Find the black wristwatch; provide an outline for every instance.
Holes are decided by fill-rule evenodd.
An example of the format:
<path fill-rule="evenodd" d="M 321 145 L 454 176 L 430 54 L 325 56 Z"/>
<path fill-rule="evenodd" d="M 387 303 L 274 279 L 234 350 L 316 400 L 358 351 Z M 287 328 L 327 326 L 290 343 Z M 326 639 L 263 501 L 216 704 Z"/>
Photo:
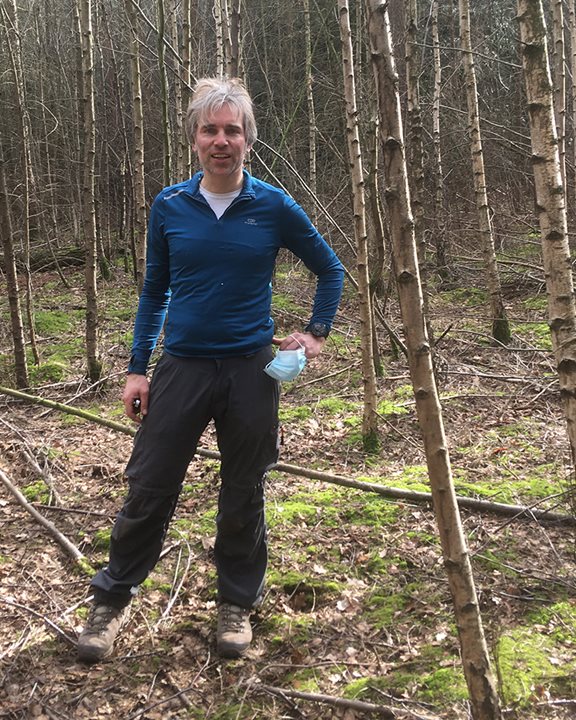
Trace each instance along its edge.
<path fill-rule="evenodd" d="M 305 328 L 305 332 L 309 333 L 316 337 L 327 338 L 330 332 L 329 326 L 323 323 L 317 322 L 312 322 Z"/>

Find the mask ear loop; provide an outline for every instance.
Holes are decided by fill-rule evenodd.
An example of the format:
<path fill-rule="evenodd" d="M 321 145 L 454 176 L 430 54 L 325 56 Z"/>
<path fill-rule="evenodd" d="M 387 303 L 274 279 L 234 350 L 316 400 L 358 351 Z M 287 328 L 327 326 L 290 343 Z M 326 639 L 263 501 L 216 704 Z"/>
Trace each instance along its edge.
<path fill-rule="evenodd" d="M 290 337 L 297 342 L 297 343 L 300 347 L 300 348 L 305 350 L 307 348 L 292 334 L 291 334 L 287 337 Z"/>

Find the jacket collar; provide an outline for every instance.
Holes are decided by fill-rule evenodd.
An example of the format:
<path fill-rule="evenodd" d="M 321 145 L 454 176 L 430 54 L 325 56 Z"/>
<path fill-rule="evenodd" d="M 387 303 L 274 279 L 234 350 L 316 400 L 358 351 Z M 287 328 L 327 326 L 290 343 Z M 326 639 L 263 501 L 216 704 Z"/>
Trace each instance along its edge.
<path fill-rule="evenodd" d="M 254 178 L 243 168 L 243 185 L 240 193 L 237 199 L 254 199 L 256 192 L 255 193 Z M 193 197 L 202 197 L 200 191 L 200 184 L 203 177 L 203 172 L 200 171 L 192 176 L 192 178 L 188 181 L 187 190 Z"/>

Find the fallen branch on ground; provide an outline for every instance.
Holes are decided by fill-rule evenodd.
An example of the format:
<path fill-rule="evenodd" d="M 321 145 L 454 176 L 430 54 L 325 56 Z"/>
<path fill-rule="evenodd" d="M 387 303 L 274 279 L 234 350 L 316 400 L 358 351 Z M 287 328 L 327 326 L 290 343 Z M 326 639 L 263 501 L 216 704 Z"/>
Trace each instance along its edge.
<path fill-rule="evenodd" d="M 366 702 L 358 700 L 348 699 L 322 694 L 297 691 L 261 684 L 254 683 L 252 687 L 253 692 L 262 692 L 269 693 L 282 698 L 295 699 L 299 699 L 318 703 L 327 704 L 334 707 L 339 707 L 374 714 L 392 720 L 436 720 L 431 716 L 426 716 L 418 715 L 411 711 L 402 709 L 394 709 L 389 707 Z"/>
<path fill-rule="evenodd" d="M 289 474 L 318 480 L 329 483 L 375 493 L 389 498 L 423 504 L 432 504 L 431 493 L 385 486 L 375 483 L 358 480 L 284 463 L 278 463 L 270 469 Z M 473 498 L 457 496 L 458 505 L 462 508 L 516 518 L 522 518 L 545 522 L 551 522 L 567 525 L 576 525 L 576 517 L 537 508 L 547 497 L 530 506 L 512 505 Z M 135 429 L 124 424 L 104 418 L 84 410 L 1 386 L 0 393 L 19 399 L 55 409 L 68 414 L 75 415 L 87 420 L 132 436 L 136 433 Z M 197 448 L 196 454 L 202 457 L 219 460 L 221 453 L 203 448 Z"/>
<path fill-rule="evenodd" d="M 71 541 L 62 534 L 52 522 L 48 520 L 35 509 L 13 483 L 9 479 L 7 475 L 0 469 L 0 480 L 18 502 L 35 520 L 41 524 L 73 559 L 83 567 L 87 567 L 87 561 L 85 557 Z"/>

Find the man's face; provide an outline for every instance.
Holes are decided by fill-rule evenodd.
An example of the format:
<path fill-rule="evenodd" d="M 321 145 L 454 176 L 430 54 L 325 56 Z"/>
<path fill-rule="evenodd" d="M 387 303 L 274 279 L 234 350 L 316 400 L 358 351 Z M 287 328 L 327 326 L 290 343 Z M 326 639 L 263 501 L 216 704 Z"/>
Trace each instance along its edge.
<path fill-rule="evenodd" d="M 242 176 L 242 170 L 245 156 L 250 148 L 246 140 L 242 119 L 240 112 L 232 106 L 225 104 L 216 113 L 203 117 L 197 128 L 192 145 L 206 176 L 213 180 L 221 185 L 232 181 L 239 182 Z"/>

